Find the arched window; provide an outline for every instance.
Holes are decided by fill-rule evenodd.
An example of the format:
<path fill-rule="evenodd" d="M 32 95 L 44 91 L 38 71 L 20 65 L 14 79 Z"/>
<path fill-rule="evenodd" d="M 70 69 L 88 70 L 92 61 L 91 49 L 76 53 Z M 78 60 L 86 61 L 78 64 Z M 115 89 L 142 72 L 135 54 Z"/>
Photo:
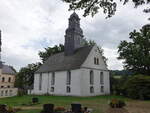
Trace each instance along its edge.
<path fill-rule="evenodd" d="M 92 69 L 90 72 L 90 84 L 93 85 L 94 83 L 94 73 Z"/>
<path fill-rule="evenodd" d="M 97 60 L 95 56 L 94 59 L 94 64 L 97 64 Z"/>
<path fill-rule="evenodd" d="M 11 77 L 9 77 L 8 80 L 8 82 L 11 82 Z"/>
<path fill-rule="evenodd" d="M 100 84 L 104 84 L 104 77 L 103 72 L 100 72 Z"/>
<path fill-rule="evenodd" d="M 54 85 L 55 83 L 55 72 L 52 72 L 51 85 Z"/>
<path fill-rule="evenodd" d="M 5 78 L 3 76 L 2 78 L 2 82 L 5 82 Z"/>
<path fill-rule="evenodd" d="M 71 83 L 71 71 L 67 71 L 67 85 L 70 85 Z"/>
<path fill-rule="evenodd" d="M 94 57 L 94 63 L 95 65 L 99 65 L 99 58 Z"/>
<path fill-rule="evenodd" d="M 99 58 L 97 58 L 97 65 L 99 65 Z"/>
<path fill-rule="evenodd" d="M 39 90 L 43 89 L 42 88 L 42 72 L 39 77 Z"/>

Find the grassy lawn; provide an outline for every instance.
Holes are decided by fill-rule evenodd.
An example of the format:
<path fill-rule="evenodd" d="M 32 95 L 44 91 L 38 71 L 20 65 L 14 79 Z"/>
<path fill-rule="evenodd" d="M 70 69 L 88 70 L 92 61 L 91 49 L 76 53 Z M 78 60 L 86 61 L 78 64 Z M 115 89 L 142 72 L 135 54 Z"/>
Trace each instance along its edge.
<path fill-rule="evenodd" d="M 41 110 L 23 110 L 18 112 L 16 113 L 40 113 Z"/>
<path fill-rule="evenodd" d="M 68 109 L 70 108 L 70 104 L 76 102 L 76 103 L 80 103 L 83 105 L 81 106 L 86 106 L 93 109 L 95 111 L 92 113 L 108 113 L 109 106 L 108 105 L 108 101 L 113 98 L 118 98 L 126 101 L 127 105 L 128 106 L 124 108 L 128 110 L 128 111 L 132 111 L 129 113 L 150 113 L 150 101 L 141 101 L 133 100 L 119 96 L 105 96 L 87 97 L 74 97 L 66 96 L 68 97 L 60 96 L 24 96 L 20 97 L 16 97 L 2 98 L 0 100 L 0 104 L 7 104 L 9 106 L 22 108 L 23 110 L 17 113 L 39 113 L 41 111 L 42 107 L 42 105 L 48 103 L 52 103 L 56 105 L 54 106 L 63 106 Z M 32 106 L 26 106 L 27 103 L 28 105 L 31 101 L 32 97 L 38 97 L 40 102 L 39 104 Z M 143 109 L 145 111 L 139 111 Z"/>

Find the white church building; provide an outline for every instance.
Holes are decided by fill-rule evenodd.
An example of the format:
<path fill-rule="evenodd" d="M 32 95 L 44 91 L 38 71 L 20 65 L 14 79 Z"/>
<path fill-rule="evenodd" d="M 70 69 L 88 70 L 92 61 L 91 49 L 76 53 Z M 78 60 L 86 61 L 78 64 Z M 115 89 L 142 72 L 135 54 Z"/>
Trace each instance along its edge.
<path fill-rule="evenodd" d="M 32 94 L 42 95 L 43 94 L 57 95 L 72 96 L 88 96 L 105 95 L 110 93 L 110 87 L 109 70 L 108 70 L 103 58 L 96 45 L 94 46 L 84 46 L 83 43 L 83 32 L 81 28 L 80 27 L 80 19 L 76 13 L 75 12 L 70 16 L 69 21 L 69 26 L 66 31 L 65 38 L 65 48 L 64 52 L 58 53 L 51 56 L 45 62 L 36 72 L 34 76 L 34 87 L 32 91 Z"/>

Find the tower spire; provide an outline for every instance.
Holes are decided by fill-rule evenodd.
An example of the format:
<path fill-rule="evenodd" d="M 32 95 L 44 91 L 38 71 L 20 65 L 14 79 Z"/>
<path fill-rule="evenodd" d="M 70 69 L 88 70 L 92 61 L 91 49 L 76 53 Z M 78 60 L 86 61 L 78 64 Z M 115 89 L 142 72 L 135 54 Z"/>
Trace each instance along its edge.
<path fill-rule="evenodd" d="M 72 55 L 76 49 L 80 48 L 81 47 L 82 47 L 83 36 L 83 32 L 81 28 L 80 27 L 80 20 L 79 16 L 75 13 L 75 10 L 72 15 L 71 15 L 69 19 L 69 23 L 68 27 L 66 31 L 65 38 L 65 55 Z"/>

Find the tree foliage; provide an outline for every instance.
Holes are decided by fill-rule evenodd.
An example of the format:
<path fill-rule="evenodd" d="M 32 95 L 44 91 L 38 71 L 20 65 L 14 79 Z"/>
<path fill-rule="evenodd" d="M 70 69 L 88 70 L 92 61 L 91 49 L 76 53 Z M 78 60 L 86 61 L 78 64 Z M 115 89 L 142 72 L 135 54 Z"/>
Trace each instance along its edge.
<path fill-rule="evenodd" d="M 62 44 L 58 44 L 60 45 L 56 45 L 53 47 L 49 47 L 45 48 L 45 50 L 44 51 L 40 51 L 39 53 L 39 57 L 40 57 L 43 63 L 49 58 L 47 57 L 49 57 L 54 54 L 61 52 L 65 51 L 64 50 L 64 45 Z"/>
<path fill-rule="evenodd" d="M 97 13 L 98 13 L 99 10 L 102 10 L 105 15 L 106 13 L 107 17 L 111 17 L 115 14 L 117 6 L 117 0 L 61 0 L 67 3 L 69 3 L 69 10 L 84 10 L 84 15 L 82 16 L 86 16 L 90 14 L 93 16 Z M 150 1 L 150 0 L 132 0 L 133 4 L 134 2 L 135 8 L 141 5 L 145 4 L 149 5 Z M 119 1 L 123 2 L 124 5 L 128 2 L 130 1 L 128 0 L 121 0 Z M 150 12 L 150 8 L 147 8 L 143 11 L 147 13 Z"/>
<path fill-rule="evenodd" d="M 41 64 L 42 63 L 31 63 L 33 64 L 28 64 L 28 66 L 21 68 L 17 75 L 16 74 L 16 79 L 15 86 L 19 88 L 20 89 L 26 90 L 33 86 L 34 78 L 34 74 L 37 69 L 38 69 Z"/>
<path fill-rule="evenodd" d="M 111 70 L 110 77 L 110 90 L 112 94 L 119 95 L 124 95 L 125 94 L 124 87 L 123 87 L 128 79 L 131 77 L 127 75 L 121 75 L 120 77 L 116 77 L 116 75 L 113 75 L 112 71 Z"/>
<path fill-rule="evenodd" d="M 120 77 L 125 75 L 126 76 L 134 75 L 133 74 L 131 71 L 127 70 L 111 70 L 112 75 L 116 76 L 120 76 Z"/>
<path fill-rule="evenodd" d="M 130 37 L 129 37 L 132 41 L 133 42 L 121 41 L 121 42 L 119 46 L 118 45 L 119 50 L 118 48 L 119 55 L 118 59 L 122 59 L 124 60 L 125 68 L 126 68 L 133 71 L 134 72 L 140 74 L 149 74 L 150 72 L 150 25 L 146 25 L 142 27 L 142 28 L 139 32 L 135 30 L 134 31 L 130 33 Z"/>
<path fill-rule="evenodd" d="M 129 79 L 127 81 L 124 86 L 124 91 L 127 93 L 124 95 L 135 99 L 142 99 L 146 100 L 150 99 L 150 89 L 149 91 L 150 87 L 150 76 L 137 75 L 137 76 L 132 77 Z"/>

